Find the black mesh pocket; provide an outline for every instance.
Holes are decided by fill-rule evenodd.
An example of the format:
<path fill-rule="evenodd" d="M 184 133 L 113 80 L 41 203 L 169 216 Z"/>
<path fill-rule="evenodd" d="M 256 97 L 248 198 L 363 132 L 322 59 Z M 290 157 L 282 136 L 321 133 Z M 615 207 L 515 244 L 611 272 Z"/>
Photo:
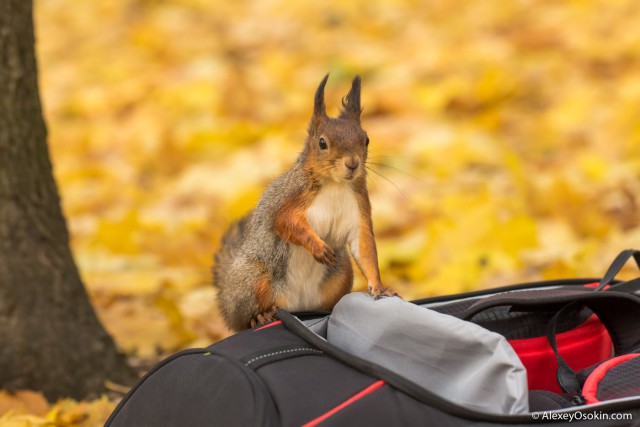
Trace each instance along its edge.
<path fill-rule="evenodd" d="M 595 403 L 620 398 L 636 396 L 640 396 L 640 354 L 635 353 L 616 357 L 603 363 L 594 370 L 589 376 L 584 384 L 583 395 L 587 399 L 587 403 Z"/>

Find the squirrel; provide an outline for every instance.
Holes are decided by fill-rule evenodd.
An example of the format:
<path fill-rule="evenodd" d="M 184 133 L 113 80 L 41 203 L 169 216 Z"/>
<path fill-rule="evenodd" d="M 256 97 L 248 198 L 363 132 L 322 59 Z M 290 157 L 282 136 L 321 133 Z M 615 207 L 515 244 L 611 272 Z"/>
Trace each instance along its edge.
<path fill-rule="evenodd" d="M 353 284 L 353 270 L 346 248 L 348 244 L 351 255 L 367 281 L 370 294 L 376 298 L 398 295 L 381 283 L 366 180 L 366 165 L 369 139 L 360 124 L 361 108 L 361 80 L 358 75 L 353 79 L 350 91 L 343 100 L 339 117 L 327 117 L 324 96 L 328 73 L 321 82 L 315 94 L 313 111 L 303 149 L 293 167 L 270 184 L 253 210 L 230 227 L 223 236 L 213 269 L 214 284 L 218 289 L 218 307 L 228 327 L 236 332 L 271 322 L 278 308 L 292 311 L 331 310 L 340 298 L 351 291 Z"/>

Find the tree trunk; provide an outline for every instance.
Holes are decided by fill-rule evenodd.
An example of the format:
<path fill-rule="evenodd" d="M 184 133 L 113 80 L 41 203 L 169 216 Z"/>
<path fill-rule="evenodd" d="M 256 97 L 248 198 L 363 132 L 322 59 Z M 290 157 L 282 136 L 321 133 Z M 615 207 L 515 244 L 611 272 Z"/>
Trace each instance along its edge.
<path fill-rule="evenodd" d="M 46 139 L 46 129 L 42 114 L 38 88 L 31 0 L 0 0 L 0 387 L 7 389 L 24 389 L 41 390 L 49 400 L 64 396 L 82 398 L 96 395 L 104 390 L 105 380 L 128 384 L 133 379 L 122 355 L 118 353 L 112 340 L 100 324 L 90 304 L 68 245 L 68 234 L 52 172 Z"/>

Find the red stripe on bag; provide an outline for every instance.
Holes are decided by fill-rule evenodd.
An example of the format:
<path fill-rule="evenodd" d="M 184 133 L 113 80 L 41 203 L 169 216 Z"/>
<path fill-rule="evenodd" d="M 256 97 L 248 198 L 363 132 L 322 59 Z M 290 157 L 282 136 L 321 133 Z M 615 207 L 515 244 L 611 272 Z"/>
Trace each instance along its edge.
<path fill-rule="evenodd" d="M 356 394 L 339 405 L 322 415 L 307 423 L 302 426 L 305 427 L 312 427 L 316 426 L 325 420 L 346 407 L 351 404 L 370 394 L 384 385 L 386 384 L 383 380 L 379 380 Z"/>
<path fill-rule="evenodd" d="M 278 320 L 278 321 L 273 322 L 265 325 L 258 328 L 254 329 L 254 332 L 267 328 L 281 324 L 282 324 L 282 321 Z"/>

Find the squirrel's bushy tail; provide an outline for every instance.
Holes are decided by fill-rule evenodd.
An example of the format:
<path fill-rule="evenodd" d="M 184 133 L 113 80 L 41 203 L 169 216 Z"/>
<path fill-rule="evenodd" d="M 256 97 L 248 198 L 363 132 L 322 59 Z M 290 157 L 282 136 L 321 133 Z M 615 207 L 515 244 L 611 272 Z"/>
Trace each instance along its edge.
<path fill-rule="evenodd" d="M 245 227 L 251 214 L 251 212 L 237 221 L 231 224 L 221 239 L 221 247 L 215 255 L 214 258 L 214 265 L 212 269 L 213 277 L 213 283 L 215 287 L 220 288 L 224 287 L 227 268 L 229 267 L 235 255 L 236 250 L 238 249 L 243 239 Z"/>

